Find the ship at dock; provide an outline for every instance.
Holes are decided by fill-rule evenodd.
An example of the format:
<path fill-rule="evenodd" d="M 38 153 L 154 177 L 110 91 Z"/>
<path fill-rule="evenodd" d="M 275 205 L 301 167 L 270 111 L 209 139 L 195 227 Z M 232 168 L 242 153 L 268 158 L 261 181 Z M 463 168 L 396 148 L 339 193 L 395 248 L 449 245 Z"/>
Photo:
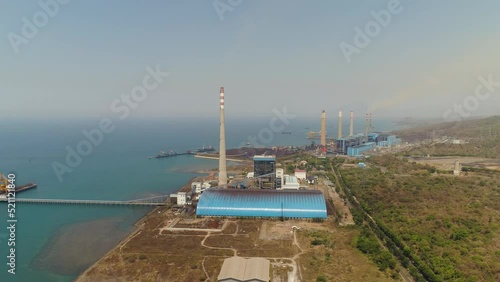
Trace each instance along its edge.
<path fill-rule="evenodd" d="M 8 186 L 9 184 L 9 180 L 2 174 L 0 174 L 0 198 L 5 198 L 6 196 L 9 192 Z M 15 193 L 19 193 L 28 190 L 35 188 L 37 188 L 37 184 L 35 183 L 30 183 L 23 185 L 19 186 L 15 185 Z"/>
<path fill-rule="evenodd" d="M 196 149 L 196 153 L 207 153 L 214 152 L 216 151 L 215 147 L 214 149 L 211 145 L 207 147 L 203 146 L 202 148 Z"/>
<path fill-rule="evenodd" d="M 211 153 L 217 151 L 212 146 L 208 146 L 208 147 L 203 146 L 203 147 L 198 149 L 192 150 L 186 150 L 185 152 L 179 153 L 172 150 L 169 150 L 166 152 L 162 150 L 156 155 L 154 156 L 148 157 L 149 159 L 158 158 L 165 158 L 184 155 L 204 154 Z"/>
<path fill-rule="evenodd" d="M 156 155 L 151 157 L 149 157 L 149 159 L 156 158 L 165 158 L 177 156 L 184 155 L 190 155 L 194 153 L 190 150 L 185 151 L 187 152 L 182 153 L 178 153 L 174 151 L 170 150 L 166 152 L 162 150 L 159 151 L 161 152 Z"/>

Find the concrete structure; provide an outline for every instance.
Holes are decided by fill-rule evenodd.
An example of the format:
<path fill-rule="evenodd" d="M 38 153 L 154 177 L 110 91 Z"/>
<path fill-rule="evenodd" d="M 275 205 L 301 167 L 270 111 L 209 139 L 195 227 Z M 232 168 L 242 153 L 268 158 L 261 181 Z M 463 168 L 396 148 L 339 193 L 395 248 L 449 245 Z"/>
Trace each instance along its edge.
<path fill-rule="evenodd" d="M 202 183 L 200 182 L 192 182 L 191 186 L 192 188 L 191 190 L 192 194 L 200 194 L 202 189 Z"/>
<path fill-rule="evenodd" d="M 220 135 L 219 158 L 219 185 L 222 186 L 227 184 L 227 177 L 226 160 L 226 156 L 225 133 L 225 119 L 224 104 L 225 100 L 224 91 L 224 87 L 220 87 Z"/>
<path fill-rule="evenodd" d="M 282 188 L 284 173 L 284 169 L 282 168 L 277 168 L 276 171 L 276 181 L 275 179 L 276 184 L 275 189 L 280 189 Z"/>
<path fill-rule="evenodd" d="M 284 175 L 283 179 L 283 183 L 281 187 L 282 190 L 298 190 L 300 187 L 300 185 L 297 177 L 296 176 Z"/>
<path fill-rule="evenodd" d="M 269 282 L 271 278 L 270 275 L 270 261 L 266 259 L 262 258 L 245 258 L 234 256 L 224 260 L 218 279 L 219 282 Z"/>
<path fill-rule="evenodd" d="M 354 134 L 354 113 L 352 110 L 350 113 L 350 130 L 349 137 L 352 137 Z"/>
<path fill-rule="evenodd" d="M 284 169 L 282 168 L 277 168 L 276 171 L 276 178 L 283 178 L 284 174 Z"/>
<path fill-rule="evenodd" d="M 254 178 L 254 172 L 248 172 L 246 176 L 246 178 Z"/>
<path fill-rule="evenodd" d="M 276 156 L 272 155 L 255 155 L 253 159 L 254 161 L 254 178 L 259 178 L 259 188 L 276 189 Z"/>
<path fill-rule="evenodd" d="M 453 172 L 454 176 L 460 176 L 461 172 L 461 166 L 458 160 L 456 160 L 454 165 L 454 169 Z"/>
<path fill-rule="evenodd" d="M 222 189 L 208 189 L 200 197 L 196 212 L 197 216 L 243 217 L 289 218 L 326 218 L 327 214 L 325 201 L 323 193 L 318 190 L 268 190 Z"/>
<path fill-rule="evenodd" d="M 326 155 L 326 112 L 323 110 L 321 117 L 321 124 L 320 141 L 321 153 L 322 155 Z"/>
<path fill-rule="evenodd" d="M 342 111 L 339 111 L 338 118 L 338 139 L 341 139 L 343 137 L 342 128 Z"/>
<path fill-rule="evenodd" d="M 304 180 L 307 178 L 307 174 L 306 170 L 295 169 L 295 173 L 294 174 L 297 179 Z"/>
<path fill-rule="evenodd" d="M 177 195 L 177 205 L 182 206 L 186 204 L 188 199 L 187 200 L 187 196 L 188 196 L 186 192 L 178 192 Z"/>

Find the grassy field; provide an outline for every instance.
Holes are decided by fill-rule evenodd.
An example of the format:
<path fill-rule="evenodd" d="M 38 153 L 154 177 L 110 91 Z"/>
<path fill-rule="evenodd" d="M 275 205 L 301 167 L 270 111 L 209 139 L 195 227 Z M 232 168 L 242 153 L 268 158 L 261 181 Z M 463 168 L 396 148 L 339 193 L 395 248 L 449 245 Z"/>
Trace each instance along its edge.
<path fill-rule="evenodd" d="M 298 260 L 301 267 L 303 281 L 395 281 L 385 273 L 380 271 L 370 259 L 357 250 L 355 245 L 356 239 L 360 232 L 358 227 L 353 226 L 349 227 L 340 227 L 320 230 L 318 229 L 311 229 L 298 232 L 299 241 L 305 252 Z"/>
<path fill-rule="evenodd" d="M 274 274 L 273 282 L 287 281 L 293 273 L 292 268 L 296 261 L 300 270 L 296 268 L 296 275 L 302 275 L 302 281 L 315 281 L 323 276 L 330 281 L 393 281 L 384 273 L 379 271 L 376 265 L 360 252 L 353 244 L 360 228 L 338 228 L 332 220 L 321 223 L 302 221 L 257 220 L 240 220 L 232 219 L 221 232 L 175 231 L 159 231 L 172 217 L 168 210 L 160 213 L 155 212 L 148 215 L 140 228 L 86 272 L 76 281 L 215 281 L 225 258 L 233 256 L 235 251 L 239 257 L 265 257 L 271 260 Z M 291 230 L 294 225 L 302 228 L 296 234 L 300 249 L 294 242 Z"/>

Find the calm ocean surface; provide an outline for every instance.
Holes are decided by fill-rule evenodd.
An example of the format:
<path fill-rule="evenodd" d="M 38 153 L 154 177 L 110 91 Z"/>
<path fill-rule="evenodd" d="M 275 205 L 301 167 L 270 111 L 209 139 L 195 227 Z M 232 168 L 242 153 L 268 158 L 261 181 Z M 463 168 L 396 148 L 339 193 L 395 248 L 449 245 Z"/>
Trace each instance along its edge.
<path fill-rule="evenodd" d="M 12 121 L 0 120 L 0 172 L 4 174 L 15 172 L 18 185 L 36 181 L 38 188 L 18 194 L 19 198 L 92 199 L 115 200 L 130 200 L 171 193 L 196 175 L 195 170 L 217 167 L 217 160 L 197 159 L 191 156 L 183 156 L 161 159 L 146 159 L 162 149 L 180 151 L 211 145 L 218 148 L 218 119 L 211 121 L 181 121 L 171 120 L 142 120 L 114 122 L 116 129 L 111 133 L 105 135 L 102 143 L 94 147 L 91 154 L 84 157 L 81 163 L 73 172 L 64 174 L 60 183 L 52 168 L 53 161 L 65 164 L 66 146 L 75 148 L 79 141 L 86 139 L 80 131 L 97 128 L 98 121 Z M 7 205 L 3 202 L 0 206 L 0 281 L 71 281 L 109 250 L 133 228 L 133 223 L 149 212 L 152 208 L 138 207 L 90 206 L 22 204 L 16 204 L 16 275 L 7 274 L 8 237 L 7 228 Z M 269 126 L 270 117 L 259 121 L 242 120 L 226 123 L 227 148 L 232 148 L 247 142 L 249 136 L 257 136 L 260 130 Z M 293 120 L 284 130 L 293 134 L 275 134 L 270 143 L 261 145 L 305 145 L 311 142 L 305 138 L 307 131 L 319 129 L 319 116 L 317 120 Z M 394 125 L 389 121 L 378 121 L 376 130 L 392 130 Z M 362 131 L 364 122 L 360 120 L 355 125 Z M 328 132 L 337 132 L 335 127 L 329 127 Z M 346 122 L 344 128 L 349 128 Z"/>

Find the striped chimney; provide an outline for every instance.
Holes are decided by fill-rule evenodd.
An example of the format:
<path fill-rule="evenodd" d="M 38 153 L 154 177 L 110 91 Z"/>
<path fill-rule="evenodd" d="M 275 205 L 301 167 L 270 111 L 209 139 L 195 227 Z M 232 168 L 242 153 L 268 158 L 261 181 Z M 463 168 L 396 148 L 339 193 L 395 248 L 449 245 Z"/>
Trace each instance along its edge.
<path fill-rule="evenodd" d="M 223 186 L 227 184 L 227 178 L 226 159 L 226 155 L 225 132 L 225 124 L 224 101 L 224 87 L 220 87 L 220 136 L 219 159 L 219 186 Z"/>

